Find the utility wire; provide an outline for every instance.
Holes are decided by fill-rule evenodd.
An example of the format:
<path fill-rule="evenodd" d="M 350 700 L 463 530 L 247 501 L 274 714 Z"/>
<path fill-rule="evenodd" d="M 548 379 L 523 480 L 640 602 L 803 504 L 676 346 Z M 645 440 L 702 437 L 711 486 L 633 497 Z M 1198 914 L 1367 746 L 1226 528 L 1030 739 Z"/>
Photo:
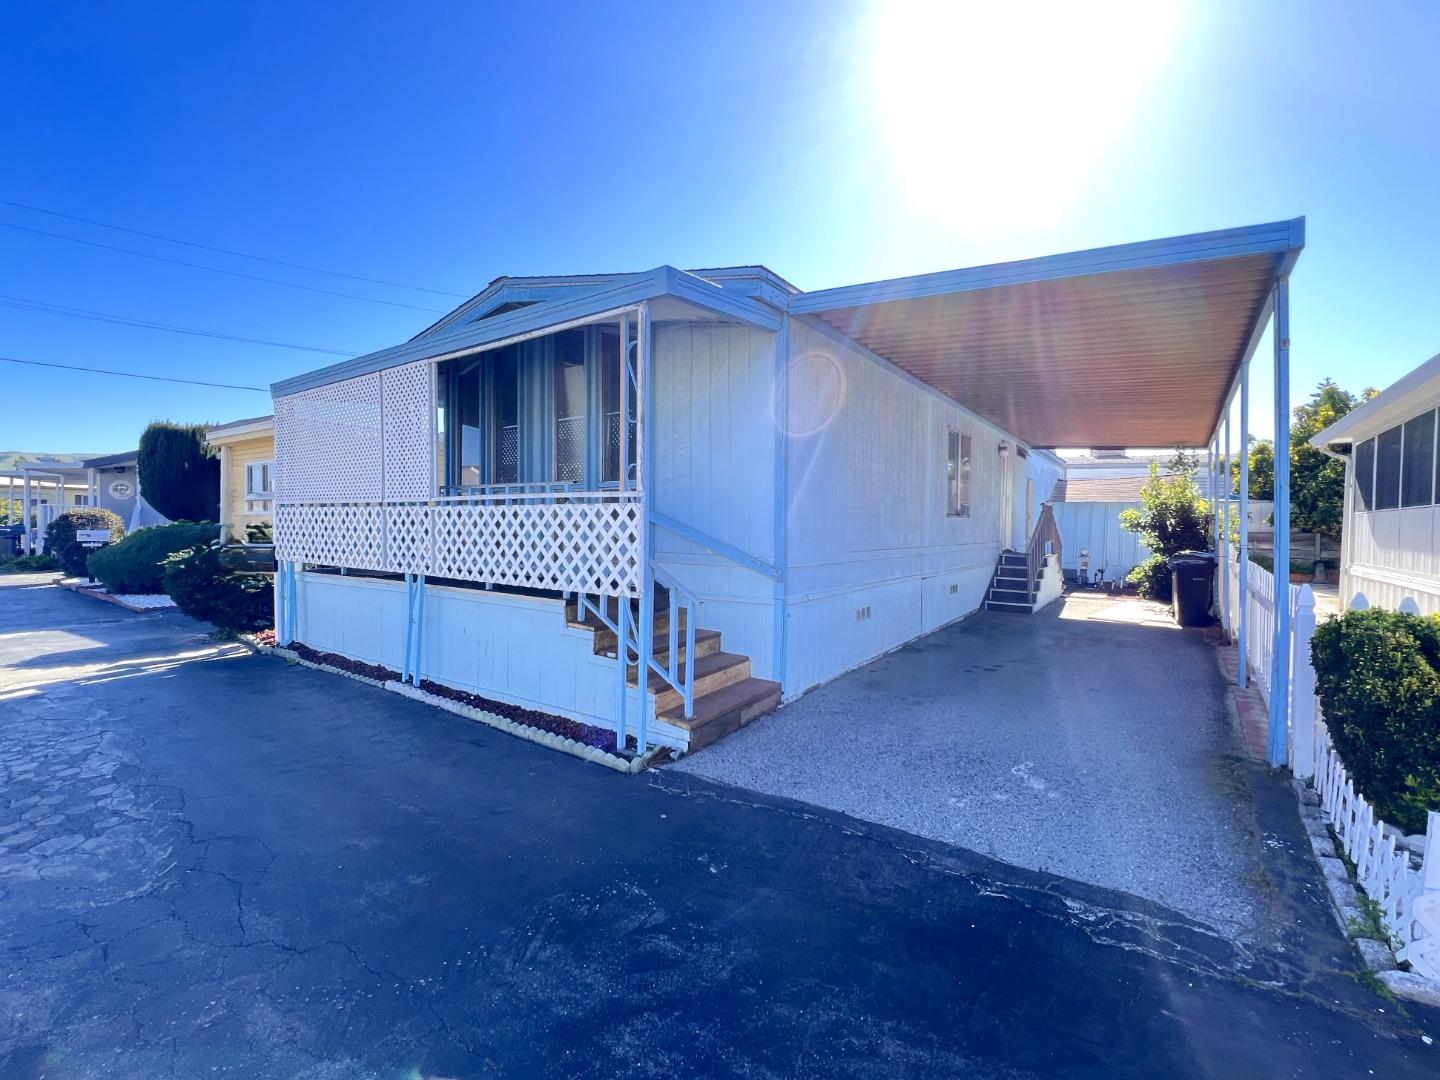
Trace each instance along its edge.
<path fill-rule="evenodd" d="M 120 226 L 0 198 L 0 205 L 8 206 L 67 220 L 229 256 L 238 257 L 303 271 L 328 275 L 362 282 L 463 299 L 468 299 L 467 294 L 417 286 L 315 267 L 176 238 L 142 230 Z"/>
<path fill-rule="evenodd" d="M 341 297 L 366 302 L 436 314 L 446 314 L 444 310 L 428 308 L 401 302 L 368 297 L 255 275 L 201 264 L 46 231 L 10 222 L 0 221 L 2 227 L 50 238 L 63 240 L 96 248 L 244 279 L 320 294 Z"/>
<path fill-rule="evenodd" d="M 264 339 L 258 339 L 110 314 L 0 294 L 0 306 L 57 316 L 95 321 L 249 344 L 255 344 L 348 357 L 358 355 L 353 351 L 294 344 Z"/>
<path fill-rule="evenodd" d="M 143 374 L 90 367 L 28 360 L 5 356 L 0 356 L 0 362 L 5 362 L 22 365 L 110 375 L 152 381 L 157 381 L 199 386 L 252 391 L 268 393 L 268 389 L 256 386 L 229 384 Z"/>

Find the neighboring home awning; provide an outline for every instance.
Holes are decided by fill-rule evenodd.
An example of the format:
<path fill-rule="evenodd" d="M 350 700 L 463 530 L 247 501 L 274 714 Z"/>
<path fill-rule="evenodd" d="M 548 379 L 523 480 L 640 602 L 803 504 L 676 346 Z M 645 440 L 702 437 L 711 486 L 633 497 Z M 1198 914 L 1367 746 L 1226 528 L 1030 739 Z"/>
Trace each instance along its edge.
<path fill-rule="evenodd" d="M 1057 481 L 1051 497 L 1051 502 L 1088 503 L 1137 503 L 1141 501 L 1141 490 L 1148 481 L 1149 477 L 1130 477 L 1082 478 L 1063 478 Z M 1209 476 L 1201 471 L 1194 479 L 1204 497 L 1210 498 Z"/>
<path fill-rule="evenodd" d="M 1303 246 L 1304 218 L 1295 220 L 806 293 L 789 299 L 790 313 L 815 316 L 877 354 L 1035 446 L 1203 446 L 1212 438 L 1240 367 L 1253 352 L 1269 319 L 1273 287 L 1289 271 Z"/>

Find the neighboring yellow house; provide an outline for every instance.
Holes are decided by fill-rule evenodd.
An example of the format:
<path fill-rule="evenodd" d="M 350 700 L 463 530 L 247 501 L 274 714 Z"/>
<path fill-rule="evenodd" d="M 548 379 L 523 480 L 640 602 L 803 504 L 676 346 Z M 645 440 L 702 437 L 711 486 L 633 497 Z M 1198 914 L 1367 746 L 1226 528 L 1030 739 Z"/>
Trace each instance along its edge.
<path fill-rule="evenodd" d="M 244 541 L 248 525 L 273 525 L 274 441 L 273 416 L 265 416 L 235 421 L 210 428 L 206 435 L 207 444 L 218 449 L 220 456 L 221 515 L 227 538 Z"/>

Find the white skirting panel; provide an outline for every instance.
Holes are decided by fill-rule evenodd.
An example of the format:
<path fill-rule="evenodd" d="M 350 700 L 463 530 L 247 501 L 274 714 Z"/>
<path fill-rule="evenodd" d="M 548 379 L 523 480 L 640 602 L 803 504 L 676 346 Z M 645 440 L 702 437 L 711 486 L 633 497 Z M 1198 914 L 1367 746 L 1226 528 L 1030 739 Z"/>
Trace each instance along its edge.
<path fill-rule="evenodd" d="M 976 611 L 982 604 L 996 565 L 997 548 L 991 544 L 964 553 L 973 560 L 942 567 L 927 567 L 912 574 L 813 592 L 790 601 L 788 616 L 789 654 L 785 693 L 786 701 L 907 643 Z"/>
<path fill-rule="evenodd" d="M 594 655 L 592 633 L 567 627 L 562 600 L 433 585 L 427 586 L 421 677 L 503 702 L 614 729 L 618 678 L 614 659 Z M 401 671 L 405 644 L 406 592 L 402 581 L 304 572 L 299 579 L 297 641 L 313 648 Z M 687 743 L 684 731 L 655 721 L 653 697 L 647 694 L 651 742 L 683 748 Z M 627 713 L 627 730 L 634 732 L 636 699 L 632 696 Z"/>

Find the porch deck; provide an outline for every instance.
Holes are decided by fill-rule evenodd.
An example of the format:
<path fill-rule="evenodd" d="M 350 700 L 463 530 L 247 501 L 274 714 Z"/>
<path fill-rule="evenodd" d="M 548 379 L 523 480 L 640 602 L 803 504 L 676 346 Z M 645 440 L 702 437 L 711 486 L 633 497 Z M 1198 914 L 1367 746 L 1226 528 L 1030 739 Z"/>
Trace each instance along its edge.
<path fill-rule="evenodd" d="M 1266 920 L 1259 847 L 1261 834 L 1238 757 L 1240 749 L 1226 701 L 1226 686 L 1201 632 L 1177 629 L 1162 608 L 1140 601 L 1082 592 L 1028 618 L 984 611 L 848 674 L 672 768 L 774 795 L 790 797 L 965 847 L 1014 864 L 1132 893 L 1190 915 L 1236 937 L 1251 937 Z"/>

